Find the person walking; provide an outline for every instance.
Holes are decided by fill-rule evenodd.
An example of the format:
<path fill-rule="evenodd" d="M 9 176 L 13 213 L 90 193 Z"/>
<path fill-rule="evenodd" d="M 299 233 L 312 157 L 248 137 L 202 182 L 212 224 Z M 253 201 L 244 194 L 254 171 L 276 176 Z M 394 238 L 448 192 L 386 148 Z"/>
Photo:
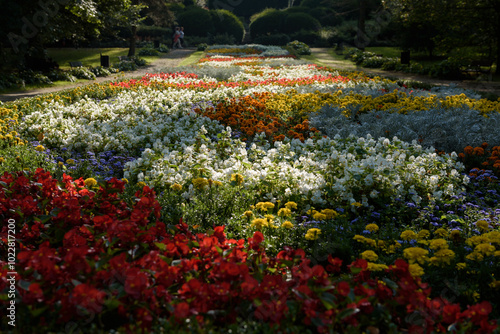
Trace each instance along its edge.
<path fill-rule="evenodd" d="M 178 48 L 182 48 L 180 38 L 181 34 L 180 32 L 180 28 L 178 27 L 176 27 L 175 30 L 173 37 L 173 42 L 172 49 L 175 49 L 177 45 Z"/>
<path fill-rule="evenodd" d="M 184 27 L 180 27 L 180 38 L 179 36 L 181 48 L 185 47 L 184 40 Z"/>

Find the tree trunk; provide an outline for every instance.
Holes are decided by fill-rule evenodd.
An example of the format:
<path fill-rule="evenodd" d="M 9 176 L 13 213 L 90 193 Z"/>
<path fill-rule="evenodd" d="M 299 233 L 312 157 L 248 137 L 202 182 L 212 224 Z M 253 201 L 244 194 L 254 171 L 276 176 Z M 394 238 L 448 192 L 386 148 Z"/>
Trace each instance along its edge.
<path fill-rule="evenodd" d="M 366 39 L 366 30 L 365 26 L 366 18 L 367 4 L 367 0 L 359 0 L 359 7 L 358 28 L 358 39 L 360 42 L 360 46 L 357 47 L 359 47 L 363 50 L 366 45 L 363 45 L 368 43 L 368 41 L 365 41 L 365 43 L 361 43 L 362 39 Z"/>
<path fill-rule="evenodd" d="M 133 57 L 135 56 L 136 48 L 136 43 L 137 25 L 136 27 L 135 25 L 131 27 L 131 34 L 129 42 L 129 48 L 128 57 Z"/>

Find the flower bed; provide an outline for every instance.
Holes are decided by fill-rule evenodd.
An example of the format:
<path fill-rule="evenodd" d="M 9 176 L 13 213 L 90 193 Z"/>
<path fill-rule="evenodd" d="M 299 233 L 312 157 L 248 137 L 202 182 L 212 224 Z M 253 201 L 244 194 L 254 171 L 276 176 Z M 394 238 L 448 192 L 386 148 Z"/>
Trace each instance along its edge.
<path fill-rule="evenodd" d="M 110 330 L 139 331 L 286 331 L 290 332 L 411 331 L 492 332 L 497 326 L 500 284 L 498 279 L 500 248 L 500 187 L 498 181 L 498 139 L 492 131 L 500 110 L 498 103 L 479 99 L 474 93 L 453 88 L 426 90 L 405 87 L 391 81 L 309 65 L 290 58 L 228 56 L 233 46 L 217 46 L 225 55 L 206 58 L 190 72 L 151 74 L 141 79 L 87 87 L 2 106 L 3 159 L 0 165 L 7 173 L 0 179 L 0 214 L 5 222 L 14 218 L 17 228 L 16 299 L 18 314 L 42 331 L 78 330 L 89 333 Z M 8 303 L 8 266 L 2 261 L 0 290 Z M 438 130 L 428 122 L 443 123 L 462 117 L 466 120 Z M 7 227 L 4 223 L 1 237 L 5 238 Z M 8 248 L 3 238 L 2 252 Z M 446 130 L 446 136 L 433 133 Z M 466 174 L 466 168 L 479 167 Z M 19 327 L 19 333 L 31 329 Z"/>

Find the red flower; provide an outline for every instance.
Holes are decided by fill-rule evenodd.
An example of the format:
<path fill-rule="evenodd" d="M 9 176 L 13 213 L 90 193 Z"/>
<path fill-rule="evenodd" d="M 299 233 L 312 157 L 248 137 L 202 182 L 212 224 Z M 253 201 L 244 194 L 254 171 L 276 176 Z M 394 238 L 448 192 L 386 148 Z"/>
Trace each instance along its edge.
<path fill-rule="evenodd" d="M 130 295 L 134 298 L 139 298 L 145 289 L 146 290 L 149 286 L 149 281 L 148 277 L 146 273 L 142 272 L 137 268 L 129 268 L 125 274 L 126 279 L 125 282 L 125 292 Z"/>
<path fill-rule="evenodd" d="M 186 302 L 182 302 L 174 306 L 174 316 L 179 319 L 183 319 L 187 318 L 190 314 L 190 307 L 188 303 Z"/>
<path fill-rule="evenodd" d="M 99 313 L 102 311 L 102 307 L 106 293 L 102 292 L 87 284 L 82 283 L 78 285 L 73 289 L 72 296 L 72 303 L 76 306 L 80 306 L 84 308 L 88 311 L 92 313 Z"/>

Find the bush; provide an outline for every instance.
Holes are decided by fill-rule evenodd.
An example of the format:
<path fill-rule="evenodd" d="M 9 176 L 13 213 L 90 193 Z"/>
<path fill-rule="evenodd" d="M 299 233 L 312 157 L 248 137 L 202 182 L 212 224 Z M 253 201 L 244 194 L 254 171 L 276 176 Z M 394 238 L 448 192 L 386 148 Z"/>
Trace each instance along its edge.
<path fill-rule="evenodd" d="M 318 33 L 314 31 L 308 30 L 301 30 L 294 33 L 289 34 L 291 40 L 295 40 L 311 45 L 315 45 L 317 40 L 319 39 Z"/>
<path fill-rule="evenodd" d="M 53 71 L 52 71 L 47 75 L 50 80 L 53 81 L 65 81 L 74 82 L 78 79 L 75 76 L 66 71 L 59 70 L 55 70 Z"/>
<path fill-rule="evenodd" d="M 283 32 L 283 24 L 287 15 L 285 12 L 274 9 L 266 9 L 262 15 L 256 16 L 255 20 L 251 22 L 250 27 L 250 34 L 253 39 L 257 37 L 267 35 L 281 33 Z"/>
<path fill-rule="evenodd" d="M 236 42 L 234 36 L 227 33 L 223 33 L 225 34 L 218 34 L 213 36 L 209 36 L 209 38 L 210 44 L 215 45 L 231 45 L 236 44 Z"/>
<path fill-rule="evenodd" d="M 229 11 L 224 9 L 214 10 L 210 12 L 215 30 L 216 35 L 222 35 L 226 34 L 232 36 L 236 43 L 240 43 L 243 39 L 245 30 L 244 26 L 241 20 L 235 15 Z"/>
<path fill-rule="evenodd" d="M 290 41 L 290 37 L 288 35 L 284 34 L 274 34 L 270 35 L 263 35 L 258 37 L 254 39 L 254 43 L 258 44 L 267 45 L 276 45 L 281 46 L 285 45 Z"/>
<path fill-rule="evenodd" d="M 321 28 L 320 22 L 310 15 L 305 13 L 289 13 L 286 17 L 283 23 L 283 28 L 282 32 L 287 33 L 293 33 L 301 30 L 310 31 L 315 31 Z"/>
<path fill-rule="evenodd" d="M 458 60 L 451 58 L 444 60 L 438 64 L 431 67 L 430 71 L 430 75 L 435 77 L 449 79 L 460 79 L 462 76 L 461 68 L 463 64 L 461 64 Z"/>
<path fill-rule="evenodd" d="M 295 40 L 286 44 L 287 47 L 291 48 L 295 51 L 294 53 L 298 55 L 310 55 L 311 53 L 311 51 L 308 45 L 302 42 Z"/>
<path fill-rule="evenodd" d="M 140 25 L 137 30 L 137 35 L 141 38 L 159 38 L 159 39 L 172 35 L 172 29 L 158 26 L 154 26 Z"/>
<path fill-rule="evenodd" d="M 213 34 L 215 30 L 214 26 L 210 12 L 199 7 L 193 6 L 194 7 L 189 7 L 183 12 L 179 13 L 177 19 L 179 26 L 183 26 L 186 36 L 207 36 L 207 32 Z"/>
<path fill-rule="evenodd" d="M 151 47 L 145 47 L 147 48 L 142 48 L 138 51 L 138 55 L 141 56 L 158 56 L 160 52 L 157 50 Z"/>
<path fill-rule="evenodd" d="M 87 67 L 79 67 L 70 70 L 70 74 L 74 76 L 79 79 L 94 80 L 96 79 L 96 75 Z"/>
<path fill-rule="evenodd" d="M 203 43 L 201 43 L 197 45 L 197 51 L 205 51 L 207 49 L 208 45 L 209 44 Z"/>

